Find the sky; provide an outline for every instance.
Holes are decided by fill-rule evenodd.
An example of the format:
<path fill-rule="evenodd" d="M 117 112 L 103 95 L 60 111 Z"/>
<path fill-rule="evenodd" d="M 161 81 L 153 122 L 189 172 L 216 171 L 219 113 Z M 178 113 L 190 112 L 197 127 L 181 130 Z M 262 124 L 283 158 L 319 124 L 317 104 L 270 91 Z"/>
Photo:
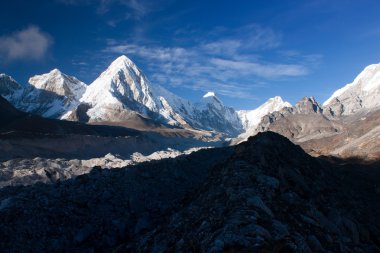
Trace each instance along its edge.
<path fill-rule="evenodd" d="M 48 0 L 13 0 L 3 2 L 0 11 L 0 72 L 10 75 L 20 83 L 26 84 L 30 76 L 45 73 L 56 68 L 89 84 L 99 76 L 115 58 L 123 54 L 132 59 L 154 85 L 159 84 L 178 95 L 193 101 L 199 101 L 207 91 L 214 91 L 226 105 L 239 109 L 254 109 L 271 97 L 279 96 L 293 104 L 305 96 L 314 96 L 321 104 L 337 89 L 350 82 L 368 65 L 380 62 L 380 2 L 376 0 L 286 0 L 236 0 L 232 1 L 196 0 Z"/>

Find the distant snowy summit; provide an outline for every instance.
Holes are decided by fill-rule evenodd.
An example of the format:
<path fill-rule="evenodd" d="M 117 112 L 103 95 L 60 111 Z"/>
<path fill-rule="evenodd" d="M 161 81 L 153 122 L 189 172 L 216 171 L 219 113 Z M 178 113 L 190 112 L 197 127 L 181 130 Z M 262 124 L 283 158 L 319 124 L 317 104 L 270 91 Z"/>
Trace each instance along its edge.
<path fill-rule="evenodd" d="M 44 117 L 55 118 L 60 118 L 69 110 L 71 110 L 79 104 L 79 100 L 88 86 L 74 77 L 66 75 L 61 72 L 57 69 L 55 69 L 46 74 L 33 76 L 29 79 L 29 83 L 25 86 L 17 84 L 15 80 L 4 74 L 0 75 L 1 94 L 17 108 L 24 111 L 40 115 Z"/>
<path fill-rule="evenodd" d="M 363 109 L 372 109 L 380 106 L 380 63 L 378 64 L 373 64 L 366 67 L 355 79 L 352 83 L 348 84 L 340 89 L 334 92 L 330 98 L 323 103 L 325 110 L 336 116 L 343 115 L 347 115 L 352 114 L 359 111 Z"/>
<path fill-rule="evenodd" d="M 262 117 L 266 115 L 275 111 L 279 111 L 285 107 L 291 107 L 292 105 L 288 102 L 284 101 L 281 97 L 277 96 L 276 97 L 268 99 L 266 102 L 257 108 L 253 110 L 242 110 L 238 111 L 238 114 L 243 124 L 244 129 L 255 128 L 260 122 Z"/>
<path fill-rule="evenodd" d="M 203 97 L 203 98 L 212 97 L 216 97 L 216 96 L 215 92 L 210 91 L 206 93 Z"/>

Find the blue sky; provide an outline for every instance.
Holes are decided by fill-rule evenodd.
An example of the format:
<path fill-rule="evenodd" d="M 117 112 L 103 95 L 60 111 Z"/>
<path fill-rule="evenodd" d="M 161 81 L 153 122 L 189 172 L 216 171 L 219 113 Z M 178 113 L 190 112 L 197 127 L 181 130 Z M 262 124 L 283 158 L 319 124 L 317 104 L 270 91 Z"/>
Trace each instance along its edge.
<path fill-rule="evenodd" d="M 44 73 L 56 68 L 89 84 L 119 55 L 124 54 L 131 58 L 143 71 L 153 84 L 159 84 L 179 95 L 194 101 L 199 100 L 206 91 L 215 91 L 225 104 L 238 109 L 253 109 L 271 97 L 279 95 L 293 104 L 304 96 L 315 96 L 321 103 L 329 97 L 333 91 L 351 81 L 367 65 L 380 62 L 380 2 L 375 0 L 352 1 L 348 0 L 302 0 L 233 1 L 167 0 L 160 1 L 136 0 L 66 0 L 34 1 L 14 0 L 2 4 L 0 11 L 0 71 L 9 74 L 21 83 L 26 83 L 29 76 Z"/>

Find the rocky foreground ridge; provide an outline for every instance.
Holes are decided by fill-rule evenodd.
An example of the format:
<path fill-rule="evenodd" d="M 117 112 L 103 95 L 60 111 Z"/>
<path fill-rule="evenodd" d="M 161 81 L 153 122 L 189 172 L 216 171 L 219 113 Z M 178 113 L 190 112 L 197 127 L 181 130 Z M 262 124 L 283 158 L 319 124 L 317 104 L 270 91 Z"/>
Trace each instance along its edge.
<path fill-rule="evenodd" d="M 36 184 L 32 186 L 7 187 L 0 190 L 0 233 L 1 239 L 0 246 L 1 252 L 61 252 L 65 251 L 84 252 L 378 252 L 380 239 L 379 209 L 376 192 L 375 176 L 363 174 L 365 167 L 359 171 L 346 168 L 338 162 L 332 163 L 328 161 L 311 157 L 300 148 L 278 134 L 269 132 L 260 134 L 237 146 L 199 151 L 186 156 L 140 164 L 132 167 L 109 170 L 95 168 L 88 174 L 54 184 Z"/>

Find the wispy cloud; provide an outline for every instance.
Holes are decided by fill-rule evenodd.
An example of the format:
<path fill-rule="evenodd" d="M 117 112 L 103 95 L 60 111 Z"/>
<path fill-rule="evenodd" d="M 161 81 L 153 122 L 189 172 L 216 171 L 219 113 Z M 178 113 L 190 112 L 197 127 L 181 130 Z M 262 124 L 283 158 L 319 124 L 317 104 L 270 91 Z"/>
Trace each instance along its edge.
<path fill-rule="evenodd" d="M 150 11 L 149 10 L 146 4 L 143 4 L 143 1 L 131 0 L 99 0 L 99 4 L 97 8 L 98 13 L 100 14 L 104 14 L 110 11 L 110 9 L 116 6 L 123 7 L 124 7 L 129 11 L 126 15 L 125 18 L 140 18 Z"/>
<path fill-rule="evenodd" d="M 41 31 L 39 27 L 35 26 L 29 26 L 28 28 L 6 35 L 0 36 L 0 59 L 6 62 L 9 62 L 17 60 L 39 60 L 43 59 L 46 55 L 50 46 L 53 41 L 51 36 L 46 33 Z"/>
<path fill-rule="evenodd" d="M 209 61 L 221 71 L 228 71 L 232 70 L 237 72 L 241 75 L 255 75 L 260 77 L 269 78 L 273 78 L 291 76 L 300 76 L 305 75 L 309 72 L 306 67 L 300 65 L 290 64 L 275 64 L 273 63 L 263 64 L 255 62 L 238 61 L 230 60 L 226 60 L 218 58 L 213 58 Z"/>
<path fill-rule="evenodd" d="M 280 50 L 282 35 L 268 28 L 253 24 L 233 30 L 220 27 L 208 32 L 208 36 L 192 36 L 193 43 L 189 46 L 166 47 L 153 44 L 144 44 L 133 42 L 112 40 L 108 40 L 106 48 L 101 52 L 106 55 L 118 55 L 123 54 L 141 59 L 146 63 L 151 80 L 165 86 L 168 85 L 202 91 L 214 90 L 218 93 L 230 97 L 255 99 L 253 90 L 259 87 L 263 88 L 268 87 L 268 83 L 279 79 L 290 78 L 307 75 L 313 59 L 318 56 L 297 54 Z M 276 52 L 289 53 L 285 61 L 267 61 L 262 59 L 267 52 L 276 53 Z M 182 33 L 177 31 L 177 35 Z"/>
<path fill-rule="evenodd" d="M 304 63 L 305 64 L 313 66 L 317 66 L 321 63 L 323 59 L 323 55 L 319 54 L 303 54 L 297 50 L 281 50 L 276 52 L 281 56 L 283 60 L 290 61 L 300 61 Z"/>
<path fill-rule="evenodd" d="M 59 3 L 67 5 L 79 6 L 81 5 L 94 6 L 97 14 L 104 15 L 110 12 L 114 8 L 121 8 L 125 10 L 125 14 L 121 19 L 120 17 L 109 20 L 107 22 L 110 26 L 114 26 L 122 20 L 129 19 L 139 19 L 146 15 L 150 10 L 146 1 L 138 0 L 55 0 Z"/>

